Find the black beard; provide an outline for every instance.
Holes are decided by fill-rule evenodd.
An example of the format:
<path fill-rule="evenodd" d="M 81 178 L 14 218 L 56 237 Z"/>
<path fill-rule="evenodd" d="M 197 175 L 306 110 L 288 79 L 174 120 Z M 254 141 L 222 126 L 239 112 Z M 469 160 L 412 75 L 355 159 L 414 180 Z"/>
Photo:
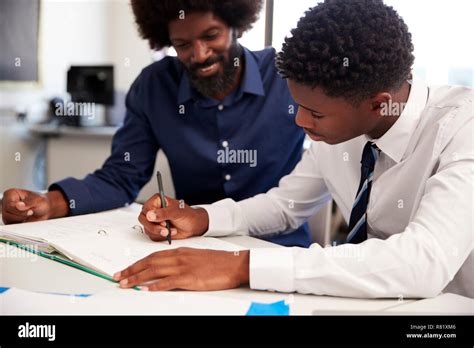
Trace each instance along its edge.
<path fill-rule="evenodd" d="M 235 42 L 232 45 L 229 50 L 229 58 L 227 59 L 222 55 L 215 58 L 211 58 L 203 64 L 196 64 L 188 68 L 187 69 L 190 76 L 190 83 L 200 94 L 206 97 L 213 97 L 232 88 L 236 81 L 238 68 L 242 61 L 241 57 L 243 49 L 239 44 Z M 217 62 L 223 62 L 223 72 L 219 72 L 212 76 L 206 77 L 197 76 L 196 70 L 208 67 Z M 239 65 L 234 66 L 235 58 L 239 58 Z"/>

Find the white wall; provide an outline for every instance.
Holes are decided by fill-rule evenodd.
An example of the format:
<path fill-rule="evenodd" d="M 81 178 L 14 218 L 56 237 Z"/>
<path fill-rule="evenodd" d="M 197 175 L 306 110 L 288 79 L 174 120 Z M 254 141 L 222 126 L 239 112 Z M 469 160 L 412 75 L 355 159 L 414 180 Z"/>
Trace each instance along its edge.
<path fill-rule="evenodd" d="M 251 30 L 244 33 L 242 37 L 239 39 L 239 43 L 251 50 L 259 51 L 263 49 L 265 45 L 265 10 L 266 2 L 265 0 L 263 8 L 261 12 L 258 20 L 254 24 Z"/>
<path fill-rule="evenodd" d="M 66 75 L 69 65 L 116 64 L 115 76 L 117 89 L 127 90 L 142 68 L 151 62 L 151 54 L 146 42 L 140 39 L 136 30 L 128 0 L 41 0 L 39 40 L 39 59 L 40 83 L 35 86 L 20 84 L 0 84 L 1 97 L 0 102 L 0 108 L 25 108 L 34 110 L 40 109 L 37 104 L 45 101 L 52 96 L 63 95 L 66 90 Z"/>
<path fill-rule="evenodd" d="M 415 60 L 414 71 L 431 85 L 446 84 L 459 84 L 463 80 L 448 80 L 448 74 L 454 69 L 466 69 L 474 71 L 474 47 L 472 43 L 472 18 L 474 11 L 474 2 L 470 0 L 383 0 L 386 4 L 393 7 L 403 19 L 407 25 L 413 39 Z M 273 37 L 273 46 L 280 52 L 285 37 L 290 35 L 290 30 L 296 27 L 298 20 L 303 16 L 305 11 L 323 1 L 321 0 L 299 0 L 295 1 L 283 0 L 275 0 L 275 7 Z M 473 81 L 473 78 L 466 77 L 468 81 Z"/>
<path fill-rule="evenodd" d="M 41 185 L 41 173 L 38 172 L 37 168 L 42 168 L 42 163 L 37 162 L 42 158 L 38 156 L 44 147 L 44 142 L 39 138 L 31 135 L 23 125 L 16 122 L 13 116 L 9 116 L 3 115 L 0 119 L 0 194 L 8 188 L 17 187 L 23 187 L 32 190 L 39 190 L 44 188 Z"/>
<path fill-rule="evenodd" d="M 116 89 L 123 90 L 128 90 L 130 85 L 135 79 L 143 68 L 152 62 L 152 53 L 148 46 L 147 42 L 139 37 L 134 20 L 133 14 L 128 0 L 107 0 L 108 13 L 107 17 L 109 21 L 108 32 L 108 49 L 109 59 L 115 66 L 115 83 Z"/>

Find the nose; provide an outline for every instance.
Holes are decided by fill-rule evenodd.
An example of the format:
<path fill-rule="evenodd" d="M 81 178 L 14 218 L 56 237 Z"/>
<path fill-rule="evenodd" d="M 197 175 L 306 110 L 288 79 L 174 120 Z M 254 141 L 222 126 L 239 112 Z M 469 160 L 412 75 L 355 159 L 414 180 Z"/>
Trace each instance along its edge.
<path fill-rule="evenodd" d="M 197 63 L 200 64 L 204 63 L 207 59 L 211 57 L 212 53 L 208 46 L 202 41 L 200 40 L 196 40 L 193 44 L 193 48 L 192 57 L 191 59 L 193 63 Z"/>
<path fill-rule="evenodd" d="M 312 117 L 309 111 L 308 111 L 301 107 L 299 107 L 295 118 L 295 122 L 299 127 L 303 128 L 307 128 L 311 129 L 313 126 Z"/>

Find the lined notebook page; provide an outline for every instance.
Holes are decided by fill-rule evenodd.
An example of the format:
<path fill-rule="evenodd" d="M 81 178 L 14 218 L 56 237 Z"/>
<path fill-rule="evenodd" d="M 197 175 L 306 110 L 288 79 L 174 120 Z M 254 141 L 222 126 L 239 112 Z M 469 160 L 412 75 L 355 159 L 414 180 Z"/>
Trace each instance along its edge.
<path fill-rule="evenodd" d="M 0 234 L 4 233 L 24 238 L 39 239 L 46 241 L 52 246 L 74 261 L 107 275 L 111 276 L 116 272 L 123 269 L 153 252 L 184 247 L 232 251 L 242 250 L 243 248 L 234 244 L 210 237 L 195 237 L 184 240 L 173 240 L 171 246 L 166 242 L 153 242 L 135 226 L 139 225 L 137 213 L 119 209 L 100 213 L 28 223 L 4 226 L 0 227 Z"/>

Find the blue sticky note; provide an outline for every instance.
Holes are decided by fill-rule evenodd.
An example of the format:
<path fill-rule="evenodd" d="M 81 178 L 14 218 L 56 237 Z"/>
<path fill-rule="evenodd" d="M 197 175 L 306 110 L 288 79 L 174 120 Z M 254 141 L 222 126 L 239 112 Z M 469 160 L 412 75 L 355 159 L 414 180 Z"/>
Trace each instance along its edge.
<path fill-rule="evenodd" d="M 289 305 L 286 304 L 284 300 L 269 304 L 265 303 L 260 303 L 252 302 L 250 307 L 245 315 L 252 316 L 289 316 Z"/>
<path fill-rule="evenodd" d="M 0 287 L 0 294 L 2 294 L 2 293 L 7 291 L 8 289 L 9 291 L 9 287 Z"/>

